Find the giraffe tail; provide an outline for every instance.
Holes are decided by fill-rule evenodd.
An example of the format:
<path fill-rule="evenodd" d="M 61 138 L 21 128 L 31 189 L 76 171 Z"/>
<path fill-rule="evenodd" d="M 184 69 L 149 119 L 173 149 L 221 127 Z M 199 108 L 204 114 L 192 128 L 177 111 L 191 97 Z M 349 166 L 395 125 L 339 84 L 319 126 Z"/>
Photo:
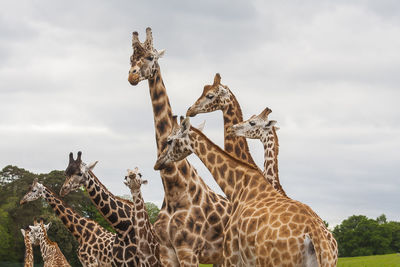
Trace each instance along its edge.
<path fill-rule="evenodd" d="M 334 256 L 333 252 L 328 244 L 324 245 L 321 243 L 325 242 L 323 233 L 316 231 L 318 232 L 314 238 L 314 242 L 311 233 L 305 235 L 304 243 L 305 247 L 305 266 L 314 267 L 332 267 L 337 265 L 333 263 Z"/>
<path fill-rule="evenodd" d="M 306 234 L 304 241 L 305 250 L 304 261 L 304 266 L 311 267 L 316 267 L 321 266 L 320 262 L 318 261 L 314 246 L 312 240 L 308 234 Z"/>

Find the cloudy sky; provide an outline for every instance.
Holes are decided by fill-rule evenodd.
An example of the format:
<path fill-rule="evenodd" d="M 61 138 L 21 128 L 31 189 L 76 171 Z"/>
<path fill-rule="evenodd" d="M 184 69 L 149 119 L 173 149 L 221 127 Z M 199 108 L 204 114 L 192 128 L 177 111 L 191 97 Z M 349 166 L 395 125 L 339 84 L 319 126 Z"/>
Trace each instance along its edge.
<path fill-rule="evenodd" d="M 156 159 L 153 117 L 147 81 L 133 87 L 127 82 L 132 31 L 138 31 L 143 41 L 146 26 L 152 26 L 155 48 L 166 49 L 165 57 L 159 60 L 174 114 L 183 114 L 201 93 L 204 85 L 212 83 L 215 72 L 221 73 L 223 83 L 228 85 L 241 104 L 245 119 L 269 106 L 273 111 L 270 118 L 278 120 L 280 148 L 279 163 L 281 182 L 288 195 L 309 205 L 324 219 L 334 226 L 352 214 L 363 214 L 374 218 L 383 213 L 391 220 L 400 220 L 400 181 L 399 177 L 400 155 L 400 2 L 392 0 L 371 1 L 252 1 L 27 1 L 0 1 L 0 168 L 11 164 L 39 173 L 65 169 L 70 151 L 83 150 L 83 160 L 87 162 L 99 160 L 95 172 L 101 181 L 116 195 L 130 194 L 122 182 L 127 168 L 138 166 L 150 183 L 143 188 L 145 200 L 161 205 L 163 192 L 159 174 L 152 169 Z M 191 121 L 195 125 L 206 119 L 205 133 L 219 145 L 223 146 L 222 112 L 197 116 Z M 206 169 L 193 154 L 189 159 L 209 185 L 217 192 L 221 192 Z M 258 140 L 249 140 L 251 151 L 257 163 L 263 167 L 263 146 Z"/>

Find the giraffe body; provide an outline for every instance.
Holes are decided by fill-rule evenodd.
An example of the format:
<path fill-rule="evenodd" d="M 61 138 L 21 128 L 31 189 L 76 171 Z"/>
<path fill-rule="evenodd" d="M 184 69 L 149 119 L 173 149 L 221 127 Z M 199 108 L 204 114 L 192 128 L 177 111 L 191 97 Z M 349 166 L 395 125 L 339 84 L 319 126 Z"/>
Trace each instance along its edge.
<path fill-rule="evenodd" d="M 330 237 L 326 237 L 323 230 L 310 207 L 304 204 L 284 196 L 276 191 L 266 180 L 258 168 L 238 160 L 227 153 L 211 142 L 206 136 L 196 129 L 190 126 L 190 120 L 186 119 L 181 122 L 181 127 L 171 134 L 168 145 L 157 161 L 155 168 L 160 170 L 173 162 L 181 160 L 194 152 L 211 172 L 216 181 L 232 203 L 232 211 L 224 235 L 224 266 L 303 266 L 310 261 L 309 257 L 315 257 L 320 266 L 336 266 L 336 261 L 334 253 L 329 245 Z M 310 255 L 309 251 L 316 251 Z"/>
<path fill-rule="evenodd" d="M 132 201 L 135 205 L 135 214 L 131 215 L 135 218 L 134 224 L 134 228 L 137 232 L 138 255 L 139 255 L 141 266 L 153 266 L 156 262 L 158 266 L 162 266 L 159 260 L 159 243 L 157 238 L 145 207 L 145 203 L 141 194 L 140 188 L 142 184 L 147 184 L 147 180 L 142 180 L 141 175 L 138 171 L 138 167 L 133 170 L 129 170 L 125 178 L 125 184 L 130 188 L 132 196 Z"/>
<path fill-rule="evenodd" d="M 106 230 L 96 222 L 82 216 L 76 212 L 53 192 L 52 190 L 38 182 L 37 177 L 23 198 L 21 199 L 20 204 L 33 201 L 39 198 L 43 198 L 51 206 L 55 213 L 65 226 L 79 243 L 77 254 L 80 261 L 84 267 L 94 267 L 96 266 L 107 267 L 111 266 L 111 253 L 112 245 L 116 235 Z"/>
<path fill-rule="evenodd" d="M 32 239 L 30 232 L 31 231 L 29 227 L 25 228 L 27 229 L 21 229 L 21 232 L 24 238 L 25 249 L 24 266 L 25 267 L 33 267 L 34 265 L 34 261 L 32 245 L 33 242 Z"/>
<path fill-rule="evenodd" d="M 228 215 L 230 211 L 230 205 L 227 199 L 215 193 L 207 186 L 187 160 L 183 160 L 168 167 L 160 172 L 165 194 L 162 207 L 154 227 L 160 242 L 160 256 L 163 266 L 196 266 L 200 263 L 211 263 L 215 265 L 223 263 L 222 252 L 223 231 L 228 220 Z M 150 27 L 146 30 L 147 38 L 143 44 L 139 42 L 137 33 L 133 33 L 133 42 L 134 52 L 131 58 L 131 66 L 128 80 L 134 86 L 140 81 L 147 79 L 149 84 L 150 94 L 153 108 L 158 156 L 166 145 L 166 139 L 173 125 L 172 111 L 157 60 L 161 54 L 154 49 Z"/>
<path fill-rule="evenodd" d="M 270 108 L 265 108 L 258 116 L 254 115 L 247 120 L 232 126 L 228 129 L 228 133 L 253 139 L 259 139 L 262 143 L 264 147 L 264 175 L 267 179 L 275 188 L 280 187 L 277 164 L 277 157 L 279 150 L 278 138 L 276 132 L 278 128 L 274 126 L 277 121 L 269 121 L 268 116 L 271 112 Z M 312 212 L 312 215 L 317 219 L 320 226 L 323 230 L 325 235 L 330 241 L 330 246 L 334 254 L 335 260 L 337 260 L 338 251 L 337 242 L 332 236 L 331 232 L 326 228 L 324 223 L 318 215 Z"/>
<path fill-rule="evenodd" d="M 87 165 L 81 161 L 81 152 L 78 152 L 78 156 L 75 161 L 71 152 L 69 164 L 65 172 L 67 176 L 60 193 L 63 196 L 83 185 L 86 189 L 90 198 L 101 214 L 110 224 L 117 233 L 114 241 L 112 245 L 112 266 L 160 266 L 159 257 L 159 247 L 155 245 L 149 248 L 148 247 L 142 248 L 138 246 L 138 231 L 147 230 L 140 225 L 140 228 L 136 228 L 136 211 L 135 204 L 130 201 L 123 199 L 112 194 L 99 180 L 92 171 L 97 162 Z M 143 262 L 144 258 L 139 256 L 144 254 L 153 256 L 146 257 L 147 261 Z"/>
<path fill-rule="evenodd" d="M 34 227 L 31 227 L 31 233 L 33 236 L 34 243 L 39 243 L 42 256 L 44 263 L 44 267 L 52 267 L 56 266 L 65 267 L 69 267 L 71 266 L 67 261 L 65 257 L 59 248 L 56 242 L 50 240 L 47 235 L 47 231 L 50 225 L 50 222 L 48 225 L 44 225 L 42 220 L 39 222 L 34 221 Z"/>

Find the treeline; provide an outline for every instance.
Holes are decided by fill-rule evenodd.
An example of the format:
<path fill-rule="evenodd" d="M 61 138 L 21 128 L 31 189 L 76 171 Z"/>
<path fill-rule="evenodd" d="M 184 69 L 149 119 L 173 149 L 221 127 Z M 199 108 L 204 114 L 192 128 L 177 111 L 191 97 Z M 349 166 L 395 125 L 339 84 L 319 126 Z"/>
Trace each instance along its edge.
<path fill-rule="evenodd" d="M 38 178 L 41 183 L 58 193 L 65 179 L 63 171 L 53 171 L 47 174 L 35 174 L 21 168 L 14 166 L 7 166 L 0 171 L 0 266 L 4 266 L 6 262 L 13 263 L 22 263 L 24 259 L 25 248 L 23 238 L 20 229 L 33 224 L 34 217 L 42 217 L 48 222 L 53 222 L 48 233 L 51 240 L 57 242 L 60 248 L 72 266 L 81 266 L 76 254 L 78 244 L 74 238 L 55 214 L 47 202 L 41 199 L 29 202 L 22 206 L 18 203 L 28 190 L 34 179 Z M 92 219 L 96 221 L 106 229 L 113 232 L 110 226 L 100 214 L 90 200 L 86 192 L 72 192 L 63 198 L 73 209 L 84 216 Z M 151 221 L 155 221 L 159 211 L 156 205 L 152 203 L 146 203 Z M 39 247 L 34 247 L 34 254 L 35 263 L 40 263 L 42 260 Z"/>
<path fill-rule="evenodd" d="M 391 221 L 387 221 L 386 216 L 382 215 L 375 219 L 371 219 L 361 215 L 353 215 L 334 228 L 333 233 L 338 243 L 339 251 L 339 256 L 342 257 L 363 256 L 387 254 L 400 252 L 400 222 Z"/>

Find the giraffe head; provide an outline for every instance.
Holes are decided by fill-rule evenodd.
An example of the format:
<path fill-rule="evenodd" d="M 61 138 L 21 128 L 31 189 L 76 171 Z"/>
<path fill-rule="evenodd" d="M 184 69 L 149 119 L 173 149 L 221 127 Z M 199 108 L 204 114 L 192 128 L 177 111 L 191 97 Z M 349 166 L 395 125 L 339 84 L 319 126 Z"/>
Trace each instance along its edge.
<path fill-rule="evenodd" d="M 233 134 L 237 136 L 243 136 L 247 138 L 254 139 L 260 139 L 264 133 L 270 130 L 277 122 L 272 120 L 270 122 L 268 119 L 268 115 L 272 112 L 269 108 L 265 108 L 258 116 L 254 115 L 247 120 L 234 125 L 228 129 L 228 134 Z"/>
<path fill-rule="evenodd" d="M 131 65 L 129 72 L 128 81 L 133 85 L 137 85 L 141 81 L 147 79 L 152 78 L 159 66 L 158 63 L 158 59 L 164 56 L 165 50 L 158 51 L 153 47 L 153 43 L 152 30 L 148 27 L 146 30 L 146 39 L 144 43 L 140 43 L 138 36 L 138 32 L 133 32 L 132 43 L 133 53 L 130 59 Z"/>
<path fill-rule="evenodd" d="M 69 155 L 69 163 L 65 171 L 66 179 L 60 191 L 60 195 L 63 197 L 72 191 L 76 190 L 86 183 L 88 179 L 88 172 L 92 170 L 96 165 L 97 161 L 88 165 L 85 164 L 81 159 L 82 152 L 78 151 L 78 155 L 76 160 L 74 160 L 72 151 Z"/>
<path fill-rule="evenodd" d="M 34 225 L 33 226 L 29 226 L 30 230 L 31 241 L 33 245 L 39 245 L 40 241 L 47 233 L 47 232 L 51 225 L 51 222 L 47 223 L 49 224 L 44 224 L 43 220 L 41 217 L 38 222 L 35 218 L 34 223 Z M 42 226 L 43 224 L 43 228 Z"/>
<path fill-rule="evenodd" d="M 211 112 L 217 110 L 224 110 L 226 106 L 230 103 L 230 101 L 232 94 L 227 86 L 221 84 L 221 77 L 219 73 L 217 73 L 214 78 L 214 81 L 212 85 L 205 85 L 202 94 L 194 104 L 187 110 L 186 116 L 193 117 L 200 113 L 206 113 Z"/>
<path fill-rule="evenodd" d="M 25 240 L 27 237 L 32 245 L 34 243 L 34 241 L 33 237 L 31 233 L 31 229 L 30 227 L 32 226 L 27 226 L 26 228 L 22 229 L 20 229 L 22 234 Z"/>
<path fill-rule="evenodd" d="M 44 197 L 44 186 L 40 183 L 39 183 L 37 178 L 35 178 L 32 184 L 29 188 L 28 191 L 20 201 L 20 203 L 21 205 L 26 203 L 27 202 L 33 201 L 41 197 Z"/>
<path fill-rule="evenodd" d="M 134 170 L 132 170 L 128 169 L 125 178 L 124 184 L 133 192 L 140 192 L 140 189 L 142 184 L 146 184 L 149 182 L 146 180 L 144 180 L 141 178 L 142 176 L 137 167 L 135 167 Z"/>
<path fill-rule="evenodd" d="M 179 126 L 177 123 L 176 117 L 174 116 L 172 132 L 167 139 L 167 145 L 163 152 L 160 154 L 154 167 L 155 170 L 160 170 L 166 168 L 170 164 L 181 160 L 185 158 L 194 152 L 191 145 L 191 141 L 189 135 L 190 127 L 191 127 L 189 118 L 185 118 L 181 117 L 181 122 Z"/>

